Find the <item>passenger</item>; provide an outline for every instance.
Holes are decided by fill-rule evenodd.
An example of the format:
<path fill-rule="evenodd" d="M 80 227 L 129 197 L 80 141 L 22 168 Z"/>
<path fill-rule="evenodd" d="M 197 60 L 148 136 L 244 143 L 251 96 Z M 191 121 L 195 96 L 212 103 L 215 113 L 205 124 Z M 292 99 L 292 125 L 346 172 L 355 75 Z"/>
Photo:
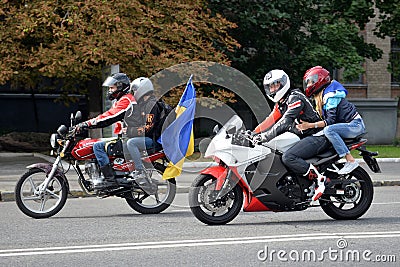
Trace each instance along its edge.
<path fill-rule="evenodd" d="M 141 77 L 134 80 L 131 84 L 131 91 L 136 100 L 136 104 L 132 105 L 132 110 L 126 113 L 125 120 L 127 127 L 126 133 L 128 138 L 127 144 L 127 148 L 135 164 L 136 176 L 133 177 L 138 184 L 142 186 L 148 186 L 150 180 L 141 159 L 141 153 L 140 151 L 148 149 L 155 148 L 157 144 L 156 141 L 160 134 L 157 127 L 160 122 L 161 116 L 161 112 L 155 96 L 152 82 L 147 78 Z"/>
<path fill-rule="evenodd" d="M 315 101 L 317 111 L 323 119 L 314 123 L 304 122 L 296 126 L 300 130 L 305 130 L 316 127 L 322 128 L 325 135 L 332 144 L 334 148 L 340 157 L 345 157 L 346 161 L 343 168 L 338 171 L 339 174 L 346 174 L 351 172 L 358 167 L 357 163 L 342 138 L 355 138 L 365 132 L 365 126 L 362 118 L 354 105 L 346 100 L 347 91 L 339 82 L 332 80 L 328 71 L 320 66 L 316 66 L 306 71 L 303 80 L 306 97 L 313 97 Z"/>

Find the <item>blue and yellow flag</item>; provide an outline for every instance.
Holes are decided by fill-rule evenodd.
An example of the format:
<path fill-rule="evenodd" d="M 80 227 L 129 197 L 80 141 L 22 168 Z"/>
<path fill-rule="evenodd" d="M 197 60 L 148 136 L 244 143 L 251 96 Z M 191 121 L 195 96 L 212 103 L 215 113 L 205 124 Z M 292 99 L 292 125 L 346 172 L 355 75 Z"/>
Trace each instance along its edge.
<path fill-rule="evenodd" d="M 196 103 L 195 89 L 192 82 L 192 75 L 188 81 L 184 92 L 175 110 L 176 114 L 176 118 L 164 131 L 158 141 L 163 146 L 164 152 L 170 161 L 163 175 L 163 179 L 175 178 L 181 174 L 184 160 L 186 156 L 192 155 L 194 151 L 194 144 L 193 125 Z"/>

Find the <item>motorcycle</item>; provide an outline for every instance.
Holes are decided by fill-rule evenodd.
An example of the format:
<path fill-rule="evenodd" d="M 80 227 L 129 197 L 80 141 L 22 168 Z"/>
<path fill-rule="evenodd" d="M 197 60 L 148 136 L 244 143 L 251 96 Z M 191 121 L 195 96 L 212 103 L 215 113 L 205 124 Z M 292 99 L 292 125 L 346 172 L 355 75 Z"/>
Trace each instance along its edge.
<path fill-rule="evenodd" d="M 61 124 L 56 133 L 52 134 L 50 140 L 53 151 L 57 157 L 53 163 L 40 163 L 27 166 L 29 170 L 23 174 L 16 185 L 15 194 L 17 206 L 24 214 L 37 219 L 50 217 L 58 213 L 64 207 L 69 191 L 69 184 L 66 174 L 72 165 L 78 176 L 78 182 L 83 191 L 89 195 L 96 195 L 101 198 L 112 196 L 124 198 L 129 206 L 134 210 L 143 214 L 154 214 L 159 213 L 167 209 L 175 198 L 176 190 L 176 182 L 174 178 L 163 180 L 162 176 L 167 164 L 167 159 L 163 151 L 143 151 L 143 161 L 150 178 L 150 185 L 142 188 L 134 179 L 134 163 L 126 159 L 123 152 L 115 148 L 113 153 L 108 153 L 110 161 L 113 165 L 117 183 L 111 186 L 98 186 L 103 184 L 104 178 L 99 170 L 99 166 L 93 151 L 93 144 L 100 140 L 113 140 L 113 144 L 122 143 L 120 136 L 107 139 L 88 139 L 79 140 L 79 133 L 75 125 L 80 121 L 82 116 L 79 110 L 74 117 L 71 113 L 71 124 L 69 128 Z M 61 160 L 68 162 L 68 167 L 65 171 Z M 82 163 L 84 164 L 84 171 L 80 168 Z"/>
<path fill-rule="evenodd" d="M 260 144 L 253 141 L 251 134 L 244 128 L 242 120 L 235 114 L 221 129 L 215 128 L 216 135 L 209 144 L 205 152 L 205 157 L 213 159 L 218 165 L 204 169 L 193 182 L 189 191 L 189 202 L 191 210 L 195 217 L 202 222 L 209 225 L 221 225 L 232 221 L 238 214 L 243 206 L 243 212 L 272 211 L 276 212 L 305 210 L 310 207 L 316 207 L 318 202 L 312 202 L 311 198 L 315 190 L 314 182 L 301 175 L 297 175 L 286 168 L 282 162 L 281 158 L 284 152 L 300 140 L 295 134 L 287 132 L 274 138 L 268 142 Z M 331 147 L 328 151 L 307 160 L 319 169 L 318 170 L 328 178 L 325 192 L 319 200 L 319 205 L 326 214 L 332 218 L 339 220 L 357 219 L 369 209 L 373 198 L 373 185 L 370 177 L 366 171 L 360 166 L 349 174 L 341 175 L 336 172 L 344 166 L 335 150 Z M 358 149 L 364 160 L 373 172 L 381 172 L 375 157 L 378 153 L 365 150 L 362 146 L 368 141 L 361 137 L 345 140 L 350 150 Z"/>

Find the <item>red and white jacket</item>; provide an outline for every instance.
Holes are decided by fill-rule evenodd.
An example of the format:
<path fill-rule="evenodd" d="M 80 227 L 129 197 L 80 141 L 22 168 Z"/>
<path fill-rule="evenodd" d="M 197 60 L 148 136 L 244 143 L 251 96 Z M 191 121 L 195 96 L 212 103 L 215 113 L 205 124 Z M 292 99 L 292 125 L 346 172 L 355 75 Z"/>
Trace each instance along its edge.
<path fill-rule="evenodd" d="M 132 94 L 126 94 L 113 103 L 112 107 L 107 111 L 103 113 L 92 119 L 87 120 L 86 122 L 90 128 L 102 128 L 110 125 L 116 122 L 118 122 L 114 130 L 114 133 L 118 134 L 122 132 L 122 121 L 124 118 L 126 111 L 129 110 L 132 104 L 136 104 L 136 100 Z"/>

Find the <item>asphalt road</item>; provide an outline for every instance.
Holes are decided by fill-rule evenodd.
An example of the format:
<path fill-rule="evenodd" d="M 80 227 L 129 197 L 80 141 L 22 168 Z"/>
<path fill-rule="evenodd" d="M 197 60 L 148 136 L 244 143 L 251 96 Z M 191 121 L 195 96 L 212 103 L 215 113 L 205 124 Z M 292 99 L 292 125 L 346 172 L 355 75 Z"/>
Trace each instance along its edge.
<path fill-rule="evenodd" d="M 330 218 L 319 208 L 313 208 L 302 212 L 276 213 L 269 212 L 247 213 L 241 212 L 237 218 L 227 225 L 221 226 L 207 226 L 198 221 L 187 207 L 187 194 L 179 194 L 171 207 L 161 214 L 155 215 L 142 215 L 135 212 L 120 198 L 97 199 L 93 198 L 69 199 L 61 212 L 52 218 L 39 220 L 32 219 L 22 214 L 13 202 L 0 202 L 0 230 L 2 234 L 0 241 L 0 266 L 163 266 L 279 266 L 283 265 L 298 266 L 332 265 L 339 266 L 398 266 L 400 259 L 400 186 L 375 187 L 375 195 L 372 207 L 362 218 L 352 221 L 337 221 Z"/>

